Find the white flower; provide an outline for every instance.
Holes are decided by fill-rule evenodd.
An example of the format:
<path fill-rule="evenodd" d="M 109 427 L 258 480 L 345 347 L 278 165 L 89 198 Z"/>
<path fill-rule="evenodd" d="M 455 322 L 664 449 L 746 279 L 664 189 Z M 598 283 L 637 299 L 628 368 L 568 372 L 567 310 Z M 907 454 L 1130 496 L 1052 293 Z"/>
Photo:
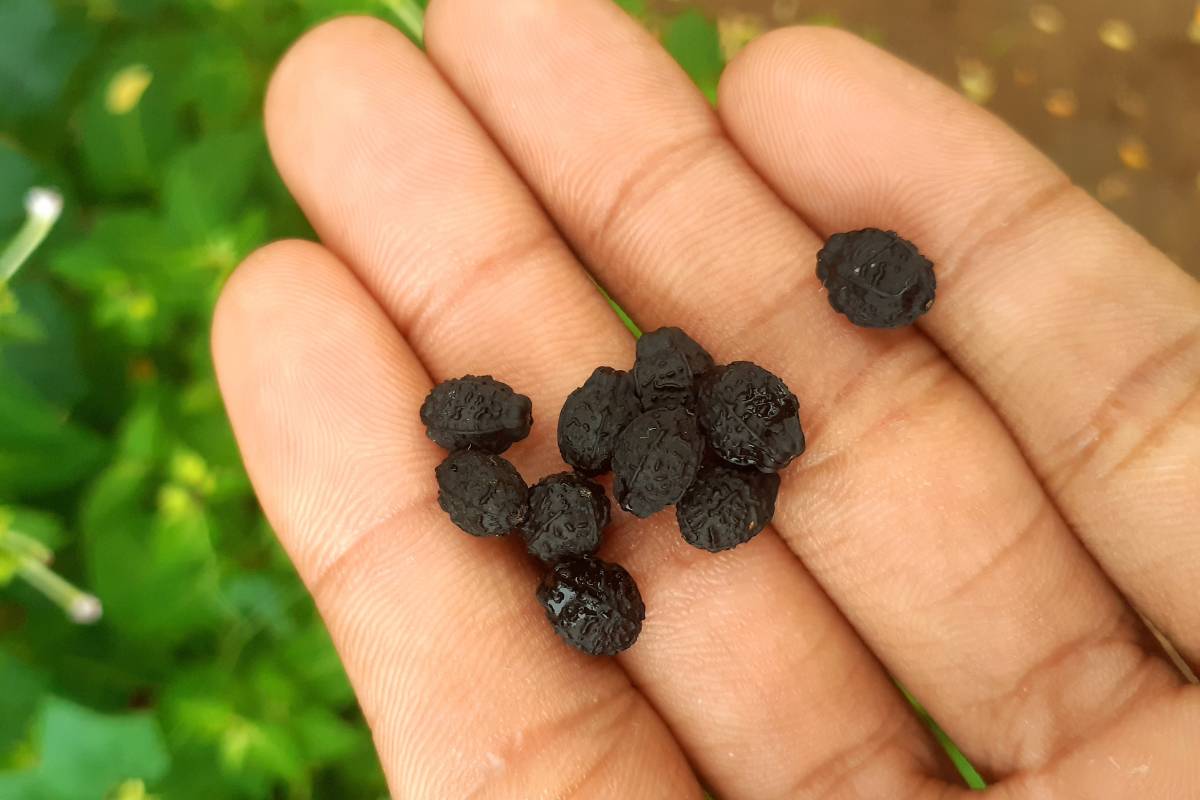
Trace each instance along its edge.
<path fill-rule="evenodd" d="M 39 222 L 51 225 L 59 218 L 63 209 L 63 196 L 58 192 L 48 188 L 35 187 L 28 192 L 25 199 L 25 208 L 30 217 Z"/>

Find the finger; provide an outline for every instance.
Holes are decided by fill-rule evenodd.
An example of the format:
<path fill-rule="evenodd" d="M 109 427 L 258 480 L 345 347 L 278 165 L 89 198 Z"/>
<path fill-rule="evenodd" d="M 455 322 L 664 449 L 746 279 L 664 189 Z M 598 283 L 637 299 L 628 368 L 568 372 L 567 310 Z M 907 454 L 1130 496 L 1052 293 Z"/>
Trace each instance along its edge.
<path fill-rule="evenodd" d="M 1000 122 L 926 76 L 849 35 L 796 28 L 767 38 L 731 67 L 721 93 L 722 117 L 739 146 L 782 195 L 823 234 L 870 225 L 896 227 L 917 241 L 938 264 L 939 300 L 922 325 L 996 406 L 1084 543 L 1124 592 L 1196 662 L 1200 657 L 1200 607 L 1193 599 L 1200 576 L 1200 342 L 1200 285 L 1069 182 L 1061 172 Z"/>
<path fill-rule="evenodd" d="M 472 541 L 457 532 L 438 510 L 431 490 L 432 472 L 441 455 L 424 437 L 417 412 L 430 384 L 418 361 L 350 272 L 319 246 L 284 242 L 262 251 L 241 268 L 222 297 L 214 326 L 214 353 L 232 421 L 262 504 L 320 607 L 364 708 L 393 791 L 397 796 L 456 797 L 474 793 L 558 796 L 573 788 L 607 796 L 698 796 L 691 773 L 661 722 L 616 666 L 575 656 L 544 635 L 531 594 L 536 578 L 529 566 L 496 541 Z"/>
<path fill-rule="evenodd" d="M 468 372 L 493 372 L 532 397 L 537 421 L 531 439 L 510 450 L 529 478 L 563 469 L 554 446 L 555 416 L 565 397 L 597 364 L 629 365 L 633 343 L 525 189 L 466 110 L 420 53 L 396 32 L 373 21 L 346 20 L 318 29 L 294 49 L 271 84 L 267 125 L 280 170 L 325 242 L 346 256 L 363 282 L 382 302 L 436 379 Z M 891 741 L 895 715 L 875 702 L 895 695 L 846 625 L 812 589 L 799 565 L 770 537 L 738 559 L 689 558 L 677 532 L 639 525 L 612 534 L 616 544 L 633 543 L 621 556 L 639 583 L 649 612 L 644 634 L 622 662 L 672 727 L 704 774 L 738 794 L 784 795 L 795 776 L 790 766 L 816 737 L 817 726 L 808 713 L 811 701 L 847 684 L 862 696 L 845 697 L 839 734 L 876 737 L 886 761 L 911 752 Z M 705 585 L 723 587 L 684 607 L 671 598 Z M 817 781 L 836 781 L 845 765 L 835 764 Z M 825 672 L 849 663 L 867 664 L 856 672 Z M 812 685 L 795 685 L 796 678 L 814 677 Z"/>
<path fill-rule="evenodd" d="M 483 0 L 442 0 L 432 7 L 425 34 L 432 57 L 506 152 L 593 271 L 645 328 L 682 319 L 724 359 L 748 357 L 778 371 L 799 394 L 813 444 L 798 468 L 786 471 L 776 527 L 882 660 L 993 774 L 1036 766 L 1070 743 L 1073 730 L 1107 720 L 1117 695 L 1159 691 L 1173 680 L 1170 671 L 1144 653 L 1144 630 L 1068 531 L 990 407 L 916 330 L 872 334 L 849 330 L 825 306 L 811 268 L 819 241 L 763 184 L 723 135 L 707 104 L 657 44 L 609 2 L 533 0 L 506 3 L 502 14 Z M 1087 687 L 1063 698 L 1066 685 Z"/>

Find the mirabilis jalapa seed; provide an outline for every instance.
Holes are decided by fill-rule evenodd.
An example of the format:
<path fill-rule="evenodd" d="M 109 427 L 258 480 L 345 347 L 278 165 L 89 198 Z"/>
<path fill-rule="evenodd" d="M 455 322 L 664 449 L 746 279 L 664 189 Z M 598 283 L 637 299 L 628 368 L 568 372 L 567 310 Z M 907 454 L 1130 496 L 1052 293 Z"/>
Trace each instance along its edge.
<path fill-rule="evenodd" d="M 818 255 L 817 276 L 828 291 L 828 300 L 832 307 L 858 326 L 872 328 L 894 328 L 909 325 L 931 309 L 935 298 L 936 283 L 932 262 L 921 255 L 915 245 L 893 232 L 870 228 L 831 236 Z"/>

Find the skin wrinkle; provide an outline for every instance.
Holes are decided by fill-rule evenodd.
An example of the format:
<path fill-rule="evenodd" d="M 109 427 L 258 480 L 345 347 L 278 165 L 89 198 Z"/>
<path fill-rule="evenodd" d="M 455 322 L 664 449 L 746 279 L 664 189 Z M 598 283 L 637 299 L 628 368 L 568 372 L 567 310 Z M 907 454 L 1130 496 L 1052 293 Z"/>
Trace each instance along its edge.
<path fill-rule="evenodd" d="M 1200 408 L 1200 371 L 1198 371 L 1196 385 L 1183 400 L 1163 415 L 1139 436 L 1139 441 L 1128 453 L 1109 469 L 1102 472 L 1100 476 L 1101 480 L 1108 481 L 1118 474 L 1127 470 L 1131 465 L 1151 452 L 1173 430 L 1174 426 L 1190 418 L 1185 412 L 1192 407 Z M 1193 412 L 1192 417 L 1198 416 Z"/>
<path fill-rule="evenodd" d="M 1087 195 L 1064 174 L 1056 171 L 1050 179 L 1040 177 L 1027 181 L 1035 187 L 1027 191 L 1019 189 L 1008 195 L 999 196 L 1006 210 L 999 222 L 993 221 L 995 210 L 989 202 L 980 203 L 976 211 L 967 217 L 958 236 L 950 238 L 956 244 L 944 252 L 938 267 L 938 290 L 953 295 L 951 288 L 959 271 L 969 264 L 987 260 L 987 254 L 1000 244 L 1018 240 L 1026 236 L 1028 227 L 1044 221 L 1044 216 L 1060 204 L 1066 204 Z M 1015 203 L 1008 198 L 1016 196 L 1022 199 Z"/>
<path fill-rule="evenodd" d="M 787 791 L 778 796 L 782 798 L 826 797 L 857 775 L 860 767 L 865 762 L 879 760 L 880 754 L 892 747 L 903 749 L 900 739 L 907 734 L 906 726 L 885 718 L 875 729 L 851 744 L 828 754 L 818 763 L 800 774 Z"/>
<path fill-rule="evenodd" d="M 681 178 L 700 163 L 700 159 L 713 156 L 712 144 L 725 138 L 713 119 L 705 130 L 686 135 L 683 141 L 670 141 L 657 150 L 647 153 L 618 186 L 608 207 L 600 216 L 594 232 L 586 237 L 594 244 L 609 238 L 622 219 L 636 217 L 641 209 L 652 202 L 659 192 Z"/>
<path fill-rule="evenodd" d="M 418 301 L 412 302 L 413 312 L 393 321 L 404 338 L 418 337 L 435 319 L 439 325 L 454 316 L 454 310 L 461 305 L 467 295 L 481 291 L 496 292 L 496 282 L 520 274 L 529 262 L 547 259 L 569 260 L 568 256 L 555 230 L 547 227 L 528 236 L 497 248 L 471 262 L 455 267 L 455 280 L 429 285 Z"/>
<path fill-rule="evenodd" d="M 930 605 L 951 604 L 962 601 L 970 594 L 972 589 L 977 589 L 982 576 L 994 572 L 1005 562 L 1016 557 L 1032 544 L 1039 543 L 1044 526 L 1049 522 L 1052 528 L 1061 523 L 1056 506 L 1046 497 L 1027 522 L 1016 528 L 1016 532 L 1000 547 L 988 555 L 975 572 L 960 580 L 935 602 Z"/>
<path fill-rule="evenodd" d="M 1098 455 L 1104 441 L 1120 426 L 1127 423 L 1121 413 L 1135 387 L 1157 385 L 1189 359 L 1194 359 L 1200 365 L 1200 323 L 1146 356 L 1117 381 L 1087 418 L 1087 422 L 1071 435 L 1065 438 L 1051 448 L 1046 473 L 1048 482 L 1059 492 L 1066 492 L 1080 476 L 1085 474 Z M 1183 402 L 1171 411 L 1177 413 L 1192 401 L 1200 387 L 1200 369 L 1196 369 L 1194 386 Z M 1171 422 L 1173 414 L 1169 413 L 1161 416 L 1149 426 L 1151 430 Z M 1144 435 L 1126 457 L 1146 442 Z"/>

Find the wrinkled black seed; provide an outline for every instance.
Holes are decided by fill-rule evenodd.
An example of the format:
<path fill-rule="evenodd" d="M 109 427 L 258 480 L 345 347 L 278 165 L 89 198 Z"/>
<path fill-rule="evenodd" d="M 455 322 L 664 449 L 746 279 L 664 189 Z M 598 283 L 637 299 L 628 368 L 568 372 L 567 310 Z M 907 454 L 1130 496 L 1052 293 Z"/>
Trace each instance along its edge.
<path fill-rule="evenodd" d="M 528 511 L 528 489 L 514 466 L 502 457 L 477 450 L 462 450 L 450 454 L 435 470 L 439 490 L 438 501 L 454 523 L 467 533 L 477 536 L 501 536 L 518 527 L 526 518 Z"/>
<path fill-rule="evenodd" d="M 798 414 L 798 401 L 781 379 L 761 367 L 741 360 L 713 370 L 703 380 L 699 392 L 698 413 L 712 449 L 725 460 L 735 465 L 754 467 L 765 472 L 773 472 L 782 468 L 804 451 L 805 441 Z"/>
<path fill-rule="evenodd" d="M 830 305 L 856 325 L 871 328 L 895 328 L 911 324 L 930 309 L 935 299 L 936 282 L 932 262 L 921 255 L 915 245 L 892 232 L 874 228 L 832 235 L 818 255 L 817 276 L 827 290 Z"/>
<path fill-rule="evenodd" d="M 499 454 L 529 434 L 532 424 L 532 408 L 530 399 L 513 391 L 511 387 L 488 376 L 469 376 L 446 381 L 433 388 L 420 409 L 421 420 L 426 425 L 428 437 L 447 450 L 471 448 Z"/>
<path fill-rule="evenodd" d="M 645 614 L 644 605 L 635 582 L 625 569 L 591 556 L 577 556 L 563 559 L 551 564 L 537 591 L 537 597 L 556 633 L 570 645 L 590 655 L 613 655 L 632 646 L 638 637 Z"/>
<path fill-rule="evenodd" d="M 589 554 L 595 551 L 600 544 L 602 532 L 610 521 L 610 504 L 602 486 L 574 473 L 568 472 L 547 476 L 529 489 L 529 515 L 520 530 L 530 553 L 545 561 L 568 556 Z"/>
<path fill-rule="evenodd" d="M 737 468 L 713 462 L 702 467 L 694 483 L 676 505 L 676 516 L 682 536 L 690 545 L 712 552 L 727 550 L 749 541 L 769 523 L 774 513 L 780 480 L 777 474 Z"/>
<path fill-rule="evenodd" d="M 636 358 L 633 374 L 643 409 L 647 410 L 661 406 L 678 405 L 691 405 L 695 398 L 695 380 L 713 367 L 713 359 L 702 347 L 677 327 L 664 327 L 641 336 L 637 341 Z"/>
<path fill-rule="evenodd" d="M 703 440 L 694 414 L 684 407 L 667 407 L 647 411 L 632 421 L 619 435 L 613 457 L 614 491 L 618 502 L 623 509 L 639 517 L 647 517 L 678 501 L 694 480 L 703 453 Z"/>
<path fill-rule="evenodd" d="M 612 454 L 618 433 L 642 411 L 631 373 L 602 366 L 597 368 L 582 386 L 571 393 L 564 404 L 559 418 L 557 435 L 560 452 L 564 461 L 586 475 L 596 475 L 610 470 Z"/>

